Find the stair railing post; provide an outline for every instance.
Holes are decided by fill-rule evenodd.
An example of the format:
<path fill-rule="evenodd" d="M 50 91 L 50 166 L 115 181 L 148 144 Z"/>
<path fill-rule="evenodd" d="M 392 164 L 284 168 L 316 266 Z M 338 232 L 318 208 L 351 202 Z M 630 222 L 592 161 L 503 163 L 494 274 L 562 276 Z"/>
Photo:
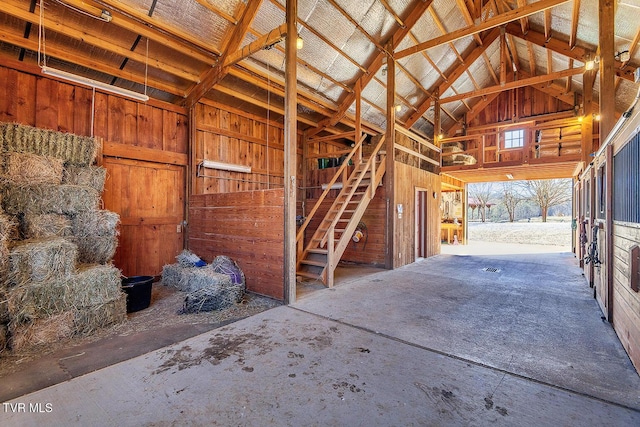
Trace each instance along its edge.
<path fill-rule="evenodd" d="M 375 156 L 371 156 L 373 157 L 370 159 L 371 163 L 370 167 L 371 171 L 370 176 L 370 195 L 371 199 L 373 199 L 375 195 L 376 187 L 377 184 L 375 183 L 376 165 Z"/>
<path fill-rule="evenodd" d="M 331 225 L 328 232 L 327 251 L 327 261 L 326 270 L 327 286 L 331 289 L 334 285 L 334 234 L 335 226 Z"/>

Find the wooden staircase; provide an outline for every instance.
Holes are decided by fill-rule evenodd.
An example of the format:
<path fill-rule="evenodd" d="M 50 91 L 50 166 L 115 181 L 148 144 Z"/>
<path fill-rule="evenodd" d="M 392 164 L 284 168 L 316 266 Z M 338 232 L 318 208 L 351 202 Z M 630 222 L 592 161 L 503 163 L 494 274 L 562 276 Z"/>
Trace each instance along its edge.
<path fill-rule="evenodd" d="M 354 170 L 344 183 L 341 190 L 310 240 L 305 247 L 301 250 L 304 231 L 328 192 L 344 171 L 346 166 L 361 146 L 361 140 L 343 163 L 312 210 L 298 233 L 297 276 L 312 280 L 319 280 L 328 287 L 333 287 L 334 271 L 358 225 L 369 203 L 373 198 L 385 172 L 385 155 L 379 151 L 385 142 L 383 136 L 369 157 L 358 162 Z"/>

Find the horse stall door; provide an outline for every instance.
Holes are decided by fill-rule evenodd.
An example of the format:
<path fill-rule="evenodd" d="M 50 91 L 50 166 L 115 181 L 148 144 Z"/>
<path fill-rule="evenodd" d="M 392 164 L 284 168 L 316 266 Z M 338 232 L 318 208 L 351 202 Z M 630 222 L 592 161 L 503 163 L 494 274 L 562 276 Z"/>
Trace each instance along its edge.
<path fill-rule="evenodd" d="M 185 194 L 185 167 L 181 166 L 144 161 L 105 157 L 103 163 L 108 173 L 103 196 L 104 207 L 119 214 L 121 218 L 119 243 L 114 259 L 115 266 L 121 270 L 124 276 L 147 275 L 155 276 L 160 274 L 164 265 L 174 263 L 176 255 L 184 248 L 183 229 Z"/>

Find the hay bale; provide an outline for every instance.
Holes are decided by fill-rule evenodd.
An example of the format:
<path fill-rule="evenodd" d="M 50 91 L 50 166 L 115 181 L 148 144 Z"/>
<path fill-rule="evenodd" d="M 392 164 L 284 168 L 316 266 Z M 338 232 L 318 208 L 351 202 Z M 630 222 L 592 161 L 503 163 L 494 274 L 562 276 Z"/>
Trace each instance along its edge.
<path fill-rule="evenodd" d="M 26 153 L 58 158 L 67 164 L 82 166 L 88 166 L 94 163 L 97 154 L 98 144 L 95 138 L 77 135 L 12 123 L 1 123 L 0 128 L 0 134 L 2 134 L 3 151 Z"/>
<path fill-rule="evenodd" d="M 62 238 L 50 238 L 48 239 L 41 239 L 21 241 L 12 248 L 9 255 L 9 270 L 8 279 L 10 284 L 14 286 L 22 285 L 29 282 L 41 282 L 47 280 L 67 278 L 74 272 L 77 256 L 77 249 L 76 245 Z"/>
<path fill-rule="evenodd" d="M 18 240 L 18 221 L 16 221 L 14 217 L 6 215 L 0 213 L 0 244 L 7 243 L 12 240 Z"/>
<path fill-rule="evenodd" d="M 118 245 L 118 238 L 111 236 L 86 236 L 81 238 L 75 237 L 70 240 L 75 243 L 78 249 L 78 261 L 81 263 L 96 264 L 107 264 L 113 259 Z"/>
<path fill-rule="evenodd" d="M 0 324 L 0 353 L 2 353 L 8 346 L 9 337 L 8 328 L 6 324 Z"/>
<path fill-rule="evenodd" d="M 72 223 L 73 235 L 78 238 L 81 237 L 107 236 L 114 237 L 118 236 L 119 232 L 117 227 L 120 221 L 120 217 L 117 213 L 105 210 L 94 209 L 78 213 L 72 217 Z"/>
<path fill-rule="evenodd" d="M 21 214 L 35 214 L 52 213 L 73 215 L 78 213 L 96 209 L 99 203 L 100 195 L 94 188 L 69 185 L 61 185 L 39 184 L 22 186 L 14 185 L 7 185 L 5 192 L 5 196 L 3 199 L 3 204 L 7 213 L 16 215 Z"/>
<path fill-rule="evenodd" d="M 63 177 L 62 182 L 66 184 L 90 187 L 101 193 L 104 189 L 104 186 L 107 174 L 107 170 L 105 168 L 96 166 L 90 166 L 84 167 L 71 165 L 64 168 Z"/>
<path fill-rule="evenodd" d="M 99 329 L 125 321 L 127 317 L 126 300 L 126 294 L 121 292 L 118 297 L 110 301 L 101 304 L 79 308 L 74 311 L 74 325 L 75 333 L 84 335 L 89 334 Z"/>
<path fill-rule="evenodd" d="M 13 350 L 20 350 L 28 347 L 53 343 L 65 338 L 71 337 L 74 333 L 74 313 L 70 311 L 42 319 L 35 319 L 31 322 L 22 324 L 18 323 L 11 323 L 9 328 L 11 333 L 11 346 Z"/>
<path fill-rule="evenodd" d="M 41 156 L 27 153 L 20 153 L 12 152 L 3 154 L 4 160 L 4 178 L 13 183 L 20 184 L 54 184 L 58 185 L 62 183 L 63 173 L 63 161 L 57 158 Z"/>
<path fill-rule="evenodd" d="M 244 286 L 233 284 L 230 277 L 225 274 L 216 273 L 213 268 L 195 268 L 184 271 L 180 285 L 184 289 L 188 289 L 187 293 L 181 313 L 195 313 L 213 311 L 228 307 L 238 302 L 240 302 L 244 293 Z"/>
<path fill-rule="evenodd" d="M 0 243 L 0 287 L 5 286 L 5 282 L 7 279 L 9 268 L 9 251 L 8 247 L 6 243 Z"/>
<path fill-rule="evenodd" d="M 25 239 L 40 239 L 50 237 L 67 237 L 72 236 L 72 221 L 67 215 L 57 214 L 28 214 L 23 216 L 22 225 L 22 233 Z"/>
<path fill-rule="evenodd" d="M 197 268 L 195 267 L 184 267 L 178 263 L 172 264 L 164 265 L 162 271 L 162 276 L 161 283 L 166 286 L 170 286 L 178 289 L 183 291 L 185 290 L 180 288 L 180 283 L 181 283 L 184 270 L 191 268 Z"/>
<path fill-rule="evenodd" d="M 9 306 L 8 301 L 9 295 L 6 289 L 0 283 L 0 324 L 9 323 L 10 319 Z"/>
<path fill-rule="evenodd" d="M 110 265 L 85 265 L 80 266 L 77 271 L 68 278 L 38 283 L 26 283 L 20 286 L 12 288 L 8 300 L 8 309 L 10 316 L 15 322 L 22 323 L 30 319 L 47 317 L 71 310 L 80 310 L 84 307 L 103 305 L 120 297 L 121 293 L 121 277 L 118 269 Z"/>

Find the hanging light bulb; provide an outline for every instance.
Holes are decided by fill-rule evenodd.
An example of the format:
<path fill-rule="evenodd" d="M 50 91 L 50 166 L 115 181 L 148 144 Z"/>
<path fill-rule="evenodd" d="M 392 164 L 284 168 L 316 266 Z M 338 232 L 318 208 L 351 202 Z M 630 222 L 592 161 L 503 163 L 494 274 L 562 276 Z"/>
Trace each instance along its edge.
<path fill-rule="evenodd" d="M 296 47 L 299 51 L 300 50 L 304 47 L 304 41 L 302 37 L 298 36 L 296 40 Z"/>

